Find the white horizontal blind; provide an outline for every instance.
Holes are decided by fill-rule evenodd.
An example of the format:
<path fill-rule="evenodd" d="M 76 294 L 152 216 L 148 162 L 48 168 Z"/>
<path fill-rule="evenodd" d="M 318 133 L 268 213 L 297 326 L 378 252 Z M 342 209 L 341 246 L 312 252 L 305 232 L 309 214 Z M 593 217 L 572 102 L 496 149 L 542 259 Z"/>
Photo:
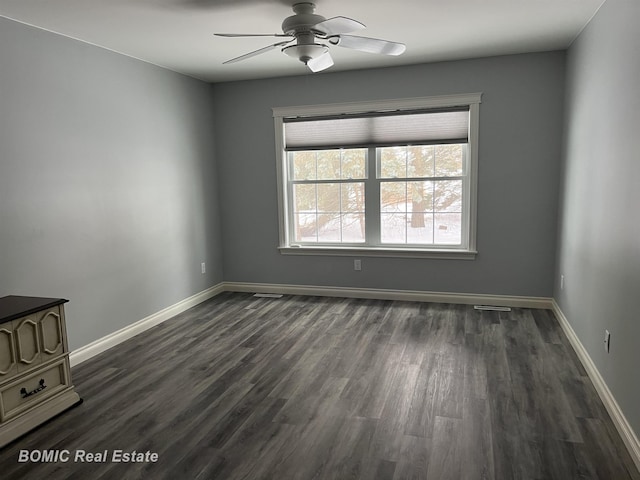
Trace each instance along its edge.
<path fill-rule="evenodd" d="M 284 118 L 285 147 L 287 151 L 336 148 L 340 147 L 385 146 L 438 143 L 464 143 L 468 142 L 469 122 L 469 106 L 444 110 L 428 110 L 387 112 L 319 117 L 310 117 Z"/>

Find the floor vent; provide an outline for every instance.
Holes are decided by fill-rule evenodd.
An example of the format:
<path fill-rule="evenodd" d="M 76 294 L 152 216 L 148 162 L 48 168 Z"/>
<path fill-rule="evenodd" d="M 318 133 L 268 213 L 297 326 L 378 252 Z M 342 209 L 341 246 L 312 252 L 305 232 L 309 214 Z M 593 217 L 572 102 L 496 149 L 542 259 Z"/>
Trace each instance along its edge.
<path fill-rule="evenodd" d="M 485 305 L 474 305 L 474 309 L 484 311 L 500 311 L 505 312 L 512 311 L 510 307 L 497 306 Z"/>
<path fill-rule="evenodd" d="M 262 298 L 280 298 L 284 295 L 280 294 L 266 293 L 256 293 L 252 296 Z"/>

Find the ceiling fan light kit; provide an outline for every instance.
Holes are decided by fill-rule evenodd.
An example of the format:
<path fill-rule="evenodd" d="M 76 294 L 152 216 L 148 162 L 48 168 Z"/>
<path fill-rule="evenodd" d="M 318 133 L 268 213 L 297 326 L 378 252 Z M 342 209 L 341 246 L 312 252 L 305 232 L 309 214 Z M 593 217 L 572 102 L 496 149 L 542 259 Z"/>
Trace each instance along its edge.
<path fill-rule="evenodd" d="M 285 46 L 282 50 L 285 54 L 298 59 L 305 64 L 307 64 L 309 60 L 316 58 L 328 52 L 328 47 L 324 45 L 314 43 L 312 44 L 295 45 Z"/>
<path fill-rule="evenodd" d="M 315 14 L 315 4 L 307 2 L 293 4 L 294 15 L 285 18 L 282 24 L 282 34 L 234 34 L 216 33 L 217 36 L 230 37 L 248 37 L 259 36 L 292 37 L 288 40 L 279 42 L 228 60 L 225 64 L 238 62 L 266 52 L 281 46 L 281 51 L 305 64 L 313 72 L 318 72 L 331 67 L 334 63 L 329 51 L 330 46 L 338 46 L 376 54 L 393 55 L 401 55 L 406 49 L 405 44 L 378 39 L 345 34 L 366 28 L 364 24 L 346 17 L 334 17 L 327 19 L 320 15 Z"/>

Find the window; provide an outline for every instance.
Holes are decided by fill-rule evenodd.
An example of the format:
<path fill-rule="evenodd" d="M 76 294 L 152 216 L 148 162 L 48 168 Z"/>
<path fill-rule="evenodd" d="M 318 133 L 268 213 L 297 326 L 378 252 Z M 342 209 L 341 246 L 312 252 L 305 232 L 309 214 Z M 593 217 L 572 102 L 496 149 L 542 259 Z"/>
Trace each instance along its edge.
<path fill-rule="evenodd" d="M 460 96 L 434 97 L 381 102 L 281 108 L 274 109 L 278 164 L 278 190 L 280 209 L 280 248 L 282 253 L 305 254 L 406 256 L 427 256 L 453 258 L 475 258 L 475 193 L 476 189 L 478 112 L 480 93 Z"/>
<path fill-rule="evenodd" d="M 334 150 L 290 152 L 288 156 L 289 162 L 289 191 L 291 202 L 289 208 L 292 240 L 297 244 L 315 244 L 366 243 L 365 226 L 365 182 L 367 175 L 367 149 L 334 149 Z"/>
<path fill-rule="evenodd" d="M 462 203 L 465 179 L 466 144 L 455 144 L 425 145 L 380 148 L 377 153 L 380 184 L 380 244 L 396 244 L 462 246 L 463 210 Z"/>

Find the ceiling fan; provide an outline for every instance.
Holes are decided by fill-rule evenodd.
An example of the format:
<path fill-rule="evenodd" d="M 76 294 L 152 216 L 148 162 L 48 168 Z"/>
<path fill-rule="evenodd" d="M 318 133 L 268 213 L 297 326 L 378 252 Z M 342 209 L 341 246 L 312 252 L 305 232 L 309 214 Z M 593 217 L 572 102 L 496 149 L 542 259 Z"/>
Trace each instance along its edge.
<path fill-rule="evenodd" d="M 285 37 L 289 39 L 259 49 L 223 62 L 229 64 L 244 60 L 280 47 L 282 52 L 302 62 L 313 72 L 319 72 L 331 67 L 334 63 L 329 51 L 329 46 L 339 46 L 366 52 L 396 56 L 402 54 L 406 48 L 405 44 L 378 39 L 345 34 L 363 29 L 365 25 L 355 20 L 340 16 L 329 18 L 314 14 L 315 4 L 309 2 L 295 3 L 292 7 L 295 14 L 286 18 L 282 24 L 282 34 L 250 34 L 218 33 L 214 35 L 225 37 Z"/>

